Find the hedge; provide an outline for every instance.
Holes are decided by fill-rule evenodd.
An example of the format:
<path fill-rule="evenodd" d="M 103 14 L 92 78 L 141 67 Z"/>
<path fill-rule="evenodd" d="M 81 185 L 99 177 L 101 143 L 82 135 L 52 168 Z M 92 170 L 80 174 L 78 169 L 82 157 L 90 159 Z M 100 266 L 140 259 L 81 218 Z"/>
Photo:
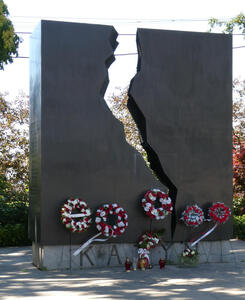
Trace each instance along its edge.
<path fill-rule="evenodd" d="M 241 240 L 245 240 L 245 214 L 241 216 L 235 216 L 234 214 L 233 223 L 233 237 Z"/>
<path fill-rule="evenodd" d="M 31 243 L 29 239 L 28 238 L 28 229 L 26 225 L 24 224 L 8 224 L 6 225 L 0 226 L 0 246 L 20 246 L 31 245 Z"/>
<path fill-rule="evenodd" d="M 28 204 L 22 201 L 17 201 L 9 202 L 11 201 L 6 201 L 2 198 L 0 202 L 0 247 L 7 246 L 19 246 L 30 245 L 31 243 L 28 238 Z"/>

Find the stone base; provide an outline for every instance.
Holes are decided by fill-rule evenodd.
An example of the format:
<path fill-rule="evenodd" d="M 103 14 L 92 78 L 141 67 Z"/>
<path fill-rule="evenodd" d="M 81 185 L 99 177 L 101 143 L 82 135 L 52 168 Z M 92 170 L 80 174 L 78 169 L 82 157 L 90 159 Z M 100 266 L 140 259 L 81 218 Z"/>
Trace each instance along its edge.
<path fill-rule="evenodd" d="M 108 267 L 124 265 L 127 256 L 132 262 L 134 258 L 137 258 L 137 247 L 132 244 L 93 244 L 88 247 L 79 256 L 74 256 L 73 252 L 80 247 L 80 245 L 64 246 L 40 246 L 39 244 L 33 243 L 32 247 L 33 259 L 33 264 L 41 269 L 53 270 L 72 269 L 78 269 L 96 267 Z M 199 263 L 236 262 L 240 259 L 236 254 L 236 249 L 234 249 L 232 242 L 234 240 L 227 240 L 225 241 L 212 241 L 200 242 L 197 248 L 199 255 Z M 165 258 L 169 264 L 177 264 L 179 255 L 184 249 L 184 243 L 163 243 L 163 244 L 150 251 L 151 265 L 157 265 L 160 258 Z"/>

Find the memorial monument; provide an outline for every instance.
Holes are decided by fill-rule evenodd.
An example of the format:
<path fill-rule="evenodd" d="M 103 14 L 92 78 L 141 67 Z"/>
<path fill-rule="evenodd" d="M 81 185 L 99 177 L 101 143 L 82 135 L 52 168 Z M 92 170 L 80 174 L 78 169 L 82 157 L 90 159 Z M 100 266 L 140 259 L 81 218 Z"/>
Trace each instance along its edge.
<path fill-rule="evenodd" d="M 164 241 L 178 244 L 189 239 L 193 233 L 188 233 L 179 220 L 182 211 L 186 205 L 196 203 L 205 210 L 215 202 L 222 202 L 231 207 L 232 203 L 232 118 L 231 37 L 218 34 L 141 29 L 137 33 L 137 43 L 139 51 L 138 71 L 130 85 L 128 106 L 141 134 L 143 146 L 147 152 L 151 168 L 148 168 L 142 156 L 126 142 L 122 125 L 112 114 L 104 100 L 104 94 L 108 84 L 108 68 L 114 60 L 114 51 L 117 45 L 117 33 L 112 26 L 46 21 L 41 21 L 31 36 L 30 67 L 30 200 L 29 235 L 33 243 L 33 261 L 36 266 L 51 269 L 73 267 L 100 266 L 123 263 L 127 257 L 135 256 L 135 244 L 142 232 L 165 229 Z M 65 201 L 71 197 L 83 199 L 92 211 L 93 221 L 97 209 L 105 204 L 118 203 L 128 214 L 128 227 L 120 237 L 110 239 L 97 245 L 92 244 L 78 256 L 71 255 L 79 246 L 98 233 L 94 220 L 88 229 L 81 233 L 71 233 L 61 222 L 61 208 Z M 141 200 L 150 189 L 158 189 L 167 193 L 168 189 L 173 205 L 173 213 L 162 220 L 148 219 L 141 206 Z M 213 241 L 228 240 L 232 235 L 232 224 L 230 218 L 225 224 L 217 228 L 206 240 Z M 207 224 L 202 224 L 195 232 L 196 236 L 204 230 Z"/>

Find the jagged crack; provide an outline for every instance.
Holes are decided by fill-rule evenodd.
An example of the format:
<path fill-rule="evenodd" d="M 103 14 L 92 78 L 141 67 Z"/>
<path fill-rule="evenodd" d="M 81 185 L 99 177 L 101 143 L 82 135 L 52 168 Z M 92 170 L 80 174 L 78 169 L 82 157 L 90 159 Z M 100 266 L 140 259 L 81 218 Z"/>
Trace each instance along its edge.
<path fill-rule="evenodd" d="M 144 148 L 147 154 L 148 160 L 150 164 L 150 167 L 156 176 L 162 184 L 166 186 L 169 190 L 169 194 L 172 200 L 174 208 L 171 221 L 171 233 L 172 239 L 174 234 L 176 226 L 176 218 L 175 207 L 177 195 L 177 188 L 166 173 L 163 167 L 157 154 L 148 142 L 147 139 L 147 125 L 146 120 L 144 115 L 137 104 L 131 93 L 132 87 L 134 85 L 134 81 L 137 80 L 137 75 L 141 72 L 142 50 L 142 46 L 140 42 L 139 36 L 137 31 L 137 36 L 136 40 L 137 44 L 138 54 L 137 74 L 131 81 L 128 93 L 128 101 L 127 106 L 132 116 L 136 123 L 140 133 L 142 147 Z"/>

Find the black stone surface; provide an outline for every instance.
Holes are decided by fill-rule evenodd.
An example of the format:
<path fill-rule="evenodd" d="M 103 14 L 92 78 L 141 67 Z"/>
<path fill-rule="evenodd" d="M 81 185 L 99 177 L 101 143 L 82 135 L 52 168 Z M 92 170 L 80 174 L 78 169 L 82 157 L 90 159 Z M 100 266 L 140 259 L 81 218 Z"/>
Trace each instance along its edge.
<path fill-rule="evenodd" d="M 107 69 L 114 59 L 113 52 L 116 47 L 117 34 L 113 27 L 108 26 L 46 21 L 42 21 L 31 37 L 31 55 L 30 62 L 31 70 L 30 95 L 31 109 L 30 138 L 31 142 L 30 155 L 31 170 L 30 199 L 30 212 L 29 235 L 32 240 L 43 245 L 64 245 L 70 243 L 70 233 L 60 221 L 60 209 L 66 199 L 70 197 L 80 197 L 86 201 L 91 209 L 95 210 L 105 203 L 117 203 L 125 209 L 129 216 L 129 226 L 126 232 L 118 239 L 112 239 L 107 242 L 135 242 L 141 233 L 150 229 L 150 219 L 144 213 L 140 203 L 141 198 L 148 189 L 157 188 L 164 190 L 164 186 L 156 180 L 140 155 L 125 140 L 123 127 L 119 121 L 115 119 L 103 99 L 108 80 Z M 84 233 L 71 233 L 71 243 L 76 244 L 84 242 L 97 233 L 94 222 L 90 229 Z M 153 221 L 152 229 L 170 228 L 170 218 L 160 221 Z M 170 239 L 170 231 L 166 231 L 166 239 Z"/>
<path fill-rule="evenodd" d="M 130 99 L 128 106 L 140 129 L 143 140 L 143 145 L 148 153 L 153 168 L 163 183 L 172 189 L 172 195 L 177 191 L 176 206 L 176 221 L 187 204 L 196 203 L 206 211 L 215 202 L 223 202 L 232 209 L 232 40 L 230 36 L 218 34 L 142 29 L 138 29 L 137 40 L 139 55 L 138 72 L 132 81 L 129 92 Z M 189 240 L 198 236 L 213 225 L 205 223 L 197 229 L 189 230 L 178 221 L 174 237 L 175 241 Z M 218 227 L 206 240 L 219 240 L 232 238 L 232 217 L 226 224 Z"/>

